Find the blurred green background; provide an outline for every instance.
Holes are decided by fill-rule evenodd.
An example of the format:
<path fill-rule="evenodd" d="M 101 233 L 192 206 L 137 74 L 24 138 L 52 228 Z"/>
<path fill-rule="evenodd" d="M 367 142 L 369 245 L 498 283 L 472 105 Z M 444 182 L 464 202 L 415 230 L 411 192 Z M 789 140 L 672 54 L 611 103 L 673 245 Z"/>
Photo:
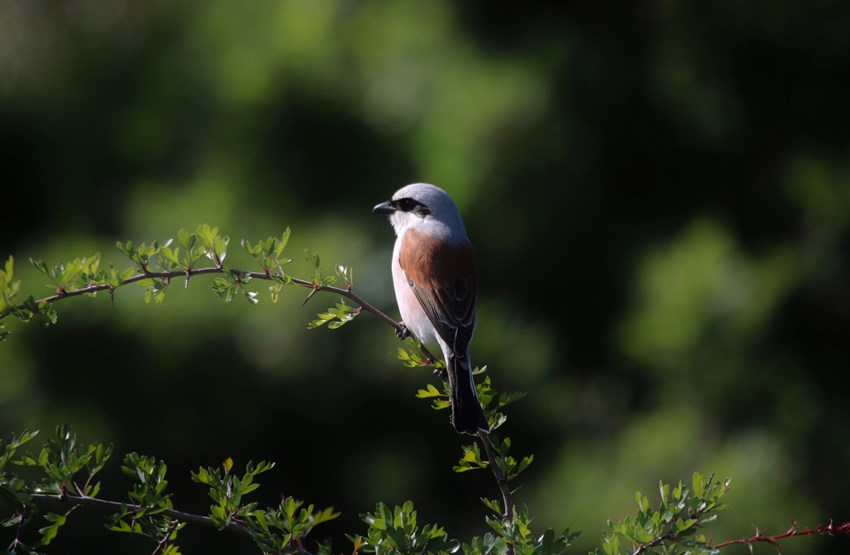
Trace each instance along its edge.
<path fill-rule="evenodd" d="M 507 427 L 518 455 L 536 454 L 516 496 L 536 517 L 537 526 L 583 530 L 575 554 L 596 547 L 606 521 L 634 511 L 637 488 L 655 500 L 658 480 L 688 479 L 694 471 L 733 477 L 730 507 L 711 530 L 717 540 L 748 535 L 755 526 L 772 531 L 850 518 L 847 370 L 850 366 L 850 123 L 847 80 L 850 69 L 850 4 L 843 2 L 567 2 L 503 9 L 486 2 L 222 1 L 169 2 L 0 0 L 0 146 L 3 162 L 0 256 L 13 255 L 26 291 L 39 296 L 50 292 L 26 262 L 30 257 L 54 263 L 99 252 L 107 262 L 126 267 L 114 241 L 161 241 L 206 222 L 232 237 L 231 264 L 253 270 L 238 245 L 293 228 L 291 272 L 307 275 L 304 248 L 320 254 L 327 270 L 339 263 L 354 267 L 357 291 L 396 316 L 390 283 L 391 227 L 369 209 L 404 184 L 423 180 L 440 185 L 456 198 L 478 252 L 483 278 L 473 361 L 488 365 L 496 387 L 530 394 L 510 410 Z M 57 327 L 6 322 L 14 336 L 0 347 L 0 434 L 72 423 L 82 439 L 114 442 L 117 457 L 106 469 L 104 495 L 122 498 L 119 457 L 132 450 L 165 459 L 178 508 L 203 513 L 209 500 L 188 472 L 233 457 L 240 468 L 251 459 L 277 461 L 254 498 L 273 505 L 283 493 L 343 511 L 339 520 L 316 531 L 342 553 L 352 549 L 344 534 L 366 531 L 358 516 L 379 502 L 415 501 L 421 522 L 440 522 L 456 539 L 486 532 L 480 496 L 498 496 L 491 476 L 452 473 L 463 439 L 413 394 L 434 379 L 428 372 L 403 368 L 392 356 L 398 344 L 390 328 L 367 314 L 338 331 L 305 329 L 314 314 L 337 300 L 320 295 L 303 307 L 304 290 L 287 288 L 279 304 L 270 303 L 261 282 L 262 303 L 220 302 L 203 277 L 171 289 L 162 305 L 144 305 L 142 288 L 119 289 L 113 306 L 106 296 L 61 302 Z M 78 513 L 58 538 L 55 553 L 150 553 L 151 543 L 102 531 L 100 516 Z M 185 553 L 251 552 L 246 540 L 189 528 L 181 534 Z M 846 537 L 786 541 L 785 555 L 847 553 Z"/>

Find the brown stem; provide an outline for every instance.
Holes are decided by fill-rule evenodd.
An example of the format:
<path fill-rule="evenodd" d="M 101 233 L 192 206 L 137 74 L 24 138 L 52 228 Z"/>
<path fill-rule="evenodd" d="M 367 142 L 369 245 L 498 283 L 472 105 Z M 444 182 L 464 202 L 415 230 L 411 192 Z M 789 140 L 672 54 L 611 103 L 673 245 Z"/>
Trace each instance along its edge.
<path fill-rule="evenodd" d="M 850 521 L 835 526 L 830 519 L 829 524 L 825 525 L 820 524 L 812 528 L 807 528 L 800 529 L 794 524 L 784 533 L 770 536 L 766 535 L 766 530 L 757 530 L 755 535 L 747 537 L 725 541 L 715 545 L 714 548 L 718 549 L 732 545 L 739 544 L 746 544 L 750 546 L 756 543 L 768 543 L 779 549 L 779 541 L 785 539 L 802 536 L 817 535 L 830 535 L 840 534 L 850 536 Z"/>
<path fill-rule="evenodd" d="M 91 497 L 66 494 L 53 494 L 37 493 L 30 496 L 35 505 L 54 505 L 67 508 L 86 507 L 94 508 L 106 511 L 113 511 L 117 512 L 127 509 L 131 511 L 138 511 L 142 509 L 140 505 L 124 503 Z M 184 512 L 173 509 L 166 509 L 156 514 L 165 516 L 177 521 L 215 528 L 219 527 L 208 517 Z M 244 525 L 231 521 L 224 529 L 242 536 L 253 538 L 252 531 Z M 296 546 L 297 550 L 303 555 L 313 555 L 309 551 Z"/>
<path fill-rule="evenodd" d="M 503 512 L 502 516 L 505 521 L 511 521 L 513 518 L 513 508 L 512 493 L 509 486 L 509 481 L 503 470 L 499 465 L 497 461 L 497 455 L 490 439 L 488 431 L 479 430 L 478 437 L 481 442 L 486 454 L 489 466 L 498 484 L 503 500 Z"/>
<path fill-rule="evenodd" d="M 169 538 L 174 531 L 177 527 L 179 525 L 180 521 L 176 519 L 172 519 L 168 529 L 166 531 L 161 540 L 159 540 L 155 549 L 151 555 L 158 555 L 164 551 L 164 549 L 168 547 Z"/>
<path fill-rule="evenodd" d="M 120 511 L 124 508 L 134 511 L 138 511 L 144 508 L 139 505 L 124 503 L 91 497 L 66 494 L 56 494 L 36 493 L 31 496 L 32 500 L 39 506 L 46 504 L 64 507 L 88 507 L 108 511 Z M 167 509 L 156 513 L 183 522 L 210 527 L 217 527 L 209 517 L 184 512 L 173 509 Z M 226 530 L 251 538 L 251 530 L 238 523 L 232 522 L 226 526 Z"/>
<path fill-rule="evenodd" d="M 221 274 L 228 273 L 236 277 L 245 276 L 255 279 L 274 280 L 280 278 L 282 274 L 274 274 L 213 267 L 195 269 L 153 272 L 145 272 L 134 275 L 122 281 L 118 285 L 108 284 L 92 284 L 78 289 L 68 290 L 64 289 L 60 292 L 36 300 L 34 304 L 52 303 L 65 299 L 106 290 L 112 291 L 118 287 L 139 282 L 144 280 L 157 278 L 167 280 L 183 276 L 188 280 L 192 276 L 210 274 Z M 348 298 L 358 303 L 364 309 L 374 314 L 395 328 L 399 332 L 403 330 L 403 326 L 365 301 L 349 290 L 331 286 L 316 285 L 314 282 L 302 279 L 289 277 L 291 283 L 319 291 L 333 292 Z M 7 317 L 15 310 L 26 309 L 25 305 L 20 304 L 0 312 L 0 319 Z"/>

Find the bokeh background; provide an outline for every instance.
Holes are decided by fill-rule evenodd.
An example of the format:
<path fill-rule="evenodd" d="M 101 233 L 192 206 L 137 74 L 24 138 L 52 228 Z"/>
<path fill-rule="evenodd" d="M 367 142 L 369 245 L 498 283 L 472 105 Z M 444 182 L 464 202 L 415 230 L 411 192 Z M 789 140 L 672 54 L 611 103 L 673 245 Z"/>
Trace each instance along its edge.
<path fill-rule="evenodd" d="M 488 2 L 224 1 L 169 2 L 0 0 L 0 150 L 3 160 L 0 256 L 13 256 L 25 290 L 37 296 L 51 292 L 26 261 L 30 258 L 56 263 L 99 252 L 106 262 L 126 267 L 114 241 L 162 241 L 203 223 L 219 226 L 231 239 L 232 266 L 254 269 L 238 245 L 293 229 L 290 272 L 307 276 L 304 248 L 320 254 L 324 267 L 352 265 L 359 294 L 395 316 L 389 273 L 392 230 L 371 208 L 405 183 L 424 181 L 441 185 L 456 198 L 478 252 L 483 278 L 474 360 L 487 365 L 497 388 L 529 393 L 509 411 L 508 428 L 518 455 L 534 453 L 536 461 L 521 479 L 517 499 L 528 505 L 539 528 L 583 530 L 575 554 L 597 547 L 605 522 L 635 511 L 635 489 L 655 499 L 658 480 L 688 480 L 694 470 L 733 478 L 728 508 L 711 530 L 718 539 L 850 517 L 847 371 L 850 366 L 850 89 L 850 5 L 845 2 L 570 2 L 498 7 Z M 0 434 L 72 423 L 82 439 L 112 442 L 117 454 L 104 475 L 104 496 L 121 497 L 120 456 L 133 450 L 166 460 L 176 507 L 202 513 L 209 500 L 188 472 L 233 457 L 240 468 L 251 459 L 276 461 L 254 498 L 273 505 L 283 493 L 342 511 L 340 519 L 315 531 L 343 554 L 352 548 L 344 534 L 366 531 L 358 516 L 379 502 L 415 501 L 421 522 L 439 522 L 460 540 L 486 531 L 480 497 L 498 495 L 489 475 L 452 473 L 463 439 L 414 392 L 435 379 L 426 371 L 403 368 L 393 357 L 398 343 L 389 327 L 367 314 L 338 331 L 305 329 L 313 314 L 338 300 L 289 288 L 275 305 L 260 282 L 261 304 L 223 303 L 210 292 L 211 279 L 198 278 L 186 289 L 175 283 L 162 304 L 144 305 L 142 288 L 119 289 L 113 306 L 107 296 L 61 302 L 57 327 L 6 321 L 12 338 L 0 346 Z M 78 513 L 61 532 L 53 553 L 150 553 L 150 542 L 102 531 L 100 516 Z M 243 539 L 191 527 L 180 535 L 185 553 L 252 552 Z M 789 540 L 782 548 L 787 555 L 847 553 L 846 537 Z"/>

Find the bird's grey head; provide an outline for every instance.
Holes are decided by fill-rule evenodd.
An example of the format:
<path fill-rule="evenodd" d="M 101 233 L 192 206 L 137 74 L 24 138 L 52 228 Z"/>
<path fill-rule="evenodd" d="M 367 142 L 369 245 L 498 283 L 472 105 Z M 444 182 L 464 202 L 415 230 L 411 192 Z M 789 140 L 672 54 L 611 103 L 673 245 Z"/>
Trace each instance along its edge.
<path fill-rule="evenodd" d="M 394 193 L 391 199 L 374 207 L 373 212 L 387 214 L 397 234 L 399 234 L 410 225 L 414 225 L 420 222 L 430 222 L 434 227 L 445 226 L 463 233 L 463 226 L 457 206 L 449 195 L 442 189 L 433 185 L 424 183 L 415 183 L 403 187 Z"/>

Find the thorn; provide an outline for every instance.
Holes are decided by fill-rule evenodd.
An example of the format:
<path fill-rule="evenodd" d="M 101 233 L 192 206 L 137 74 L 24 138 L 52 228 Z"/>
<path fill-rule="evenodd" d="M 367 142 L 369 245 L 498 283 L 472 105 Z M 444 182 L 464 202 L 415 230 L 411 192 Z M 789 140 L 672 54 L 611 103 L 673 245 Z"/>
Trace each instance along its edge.
<path fill-rule="evenodd" d="M 306 304 L 315 294 L 319 289 L 319 285 L 314 285 L 311 291 L 308 295 L 307 297 L 302 304 L 302 306 L 306 305 Z"/>

